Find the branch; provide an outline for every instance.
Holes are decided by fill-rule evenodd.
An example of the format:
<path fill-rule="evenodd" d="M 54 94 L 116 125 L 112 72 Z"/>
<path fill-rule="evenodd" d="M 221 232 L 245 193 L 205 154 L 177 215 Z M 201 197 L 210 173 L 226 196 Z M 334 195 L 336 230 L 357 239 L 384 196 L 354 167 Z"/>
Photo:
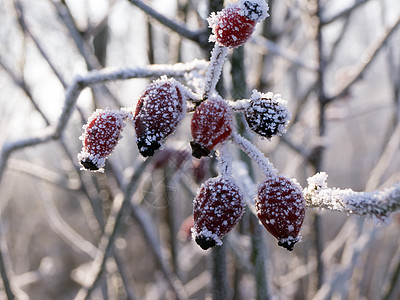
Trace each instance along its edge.
<path fill-rule="evenodd" d="M 135 168 L 136 171 L 132 176 L 126 187 L 123 195 L 118 195 L 113 201 L 113 205 L 105 227 L 104 234 L 100 242 L 99 250 L 93 263 L 91 274 L 88 275 L 88 284 L 81 288 L 75 298 L 76 299 L 89 299 L 91 294 L 97 285 L 104 271 L 106 264 L 106 262 L 113 250 L 114 242 L 119 232 L 120 226 L 121 226 L 124 213 L 128 211 L 129 206 L 132 196 L 147 165 L 151 160 L 142 161 L 140 165 Z"/>
<path fill-rule="evenodd" d="M 314 63 L 305 61 L 295 53 L 291 51 L 282 48 L 275 43 L 265 38 L 260 36 L 256 36 L 251 39 L 251 42 L 259 47 L 263 48 L 263 50 L 275 55 L 279 56 L 292 63 L 296 66 L 301 67 L 313 72 L 317 71 L 317 67 Z"/>
<path fill-rule="evenodd" d="M 322 18 L 320 21 L 322 26 L 328 25 L 329 24 L 337 20 L 342 18 L 347 17 L 356 9 L 364 4 L 365 4 L 370 0 L 359 0 L 358 2 L 354 3 L 355 4 L 337 14 L 329 18 L 325 19 Z"/>
<path fill-rule="evenodd" d="M 148 15 L 155 19 L 163 25 L 182 36 L 188 39 L 198 43 L 202 46 L 207 45 L 207 36 L 205 39 L 205 35 L 203 31 L 195 31 L 189 30 L 186 26 L 166 17 L 166 16 L 161 14 L 146 4 L 142 1 L 138 0 L 127 0 L 131 3 L 139 8 L 143 11 Z"/>
<path fill-rule="evenodd" d="M 326 183 L 327 175 L 326 173 L 321 172 L 307 179 L 309 185 L 303 192 L 306 202 L 309 207 L 314 207 L 337 211 L 364 216 L 375 217 L 382 221 L 392 213 L 400 209 L 400 182 L 395 184 L 391 187 L 381 191 L 367 192 L 356 192 L 350 189 L 328 188 Z"/>
<path fill-rule="evenodd" d="M 353 76 L 348 81 L 346 85 L 335 95 L 328 98 L 327 103 L 341 97 L 345 96 L 352 85 L 360 79 L 366 70 L 374 60 L 374 59 L 383 47 L 383 46 L 388 40 L 399 26 L 400 24 L 400 16 L 393 25 L 389 28 L 386 31 L 378 40 L 371 44 L 365 52 L 361 57 L 364 58 L 358 64 L 354 66 L 352 72 Z"/>
<path fill-rule="evenodd" d="M 182 77 L 188 72 L 198 70 L 204 69 L 209 65 L 204 61 L 200 60 L 196 60 L 186 64 L 178 64 L 174 66 L 166 65 L 154 65 L 143 68 L 129 68 L 121 70 L 113 70 L 105 69 L 98 71 L 89 72 L 86 76 L 77 76 L 67 90 L 65 98 L 63 110 L 58 120 L 57 125 L 53 133 L 46 130 L 37 136 L 19 140 L 12 142 L 3 145 L 0 155 L 0 183 L 6 167 L 8 159 L 12 152 L 28 147 L 35 146 L 55 139 L 59 139 L 64 131 L 73 111 L 76 102 L 80 94 L 84 88 L 109 81 L 138 78 L 158 77 L 162 75 Z"/>

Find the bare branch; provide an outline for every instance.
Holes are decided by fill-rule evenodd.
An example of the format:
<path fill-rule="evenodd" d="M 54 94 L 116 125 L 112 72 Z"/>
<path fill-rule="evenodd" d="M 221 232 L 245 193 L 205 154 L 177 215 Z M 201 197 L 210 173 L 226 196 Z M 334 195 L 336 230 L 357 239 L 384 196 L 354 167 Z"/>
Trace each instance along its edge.
<path fill-rule="evenodd" d="M 138 0 L 130 0 L 128 1 L 142 10 L 148 15 L 152 17 L 165 26 L 182 36 L 190 40 L 194 41 L 198 43 L 202 46 L 206 46 L 207 44 L 208 34 L 206 34 L 207 38 L 203 38 L 205 37 L 204 31 L 193 31 L 189 30 L 186 26 L 166 17 L 166 16 L 159 13 L 155 10 L 146 4 L 142 1 Z"/>
<path fill-rule="evenodd" d="M 362 60 L 358 64 L 354 66 L 352 71 L 352 75 L 344 87 L 342 87 L 340 91 L 335 94 L 334 96 L 328 97 L 327 102 L 332 101 L 337 99 L 346 95 L 348 91 L 352 86 L 352 85 L 360 79 L 364 73 L 374 60 L 377 55 L 383 47 L 383 46 L 393 34 L 400 24 L 400 16 L 393 25 L 389 28 L 386 31 L 381 37 L 371 44 L 362 56 Z"/>
<path fill-rule="evenodd" d="M 330 18 L 324 20 L 322 17 L 321 22 L 320 20 L 322 26 L 327 25 L 339 19 L 347 17 L 358 8 L 363 5 L 367 3 L 370 0 L 360 0 L 358 1 L 348 8 L 335 15 Z"/>

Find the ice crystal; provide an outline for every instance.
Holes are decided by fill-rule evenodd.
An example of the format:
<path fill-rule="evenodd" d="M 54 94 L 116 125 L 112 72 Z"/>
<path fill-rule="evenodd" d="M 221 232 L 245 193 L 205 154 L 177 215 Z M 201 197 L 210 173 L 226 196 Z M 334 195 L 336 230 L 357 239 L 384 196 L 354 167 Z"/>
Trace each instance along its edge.
<path fill-rule="evenodd" d="M 239 6 L 243 12 L 244 15 L 251 20 L 256 21 L 254 22 L 259 22 L 270 16 L 269 15 L 268 12 L 269 8 L 267 3 L 263 0 L 240 0 L 239 2 Z"/>

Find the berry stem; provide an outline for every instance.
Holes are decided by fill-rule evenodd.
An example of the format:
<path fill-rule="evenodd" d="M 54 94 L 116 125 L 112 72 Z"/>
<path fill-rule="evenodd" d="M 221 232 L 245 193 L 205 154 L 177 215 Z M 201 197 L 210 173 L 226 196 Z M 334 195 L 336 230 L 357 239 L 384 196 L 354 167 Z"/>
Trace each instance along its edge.
<path fill-rule="evenodd" d="M 228 48 L 220 45 L 216 43 L 211 53 L 210 63 L 206 74 L 205 81 L 205 89 L 203 99 L 207 99 L 214 92 L 222 71 L 223 64 L 225 60 L 228 50 Z"/>
<path fill-rule="evenodd" d="M 259 149 L 249 141 L 240 135 L 232 132 L 231 137 L 232 141 L 243 151 L 251 158 L 256 161 L 264 175 L 268 178 L 277 176 L 278 172 L 277 171 L 274 167 Z"/>

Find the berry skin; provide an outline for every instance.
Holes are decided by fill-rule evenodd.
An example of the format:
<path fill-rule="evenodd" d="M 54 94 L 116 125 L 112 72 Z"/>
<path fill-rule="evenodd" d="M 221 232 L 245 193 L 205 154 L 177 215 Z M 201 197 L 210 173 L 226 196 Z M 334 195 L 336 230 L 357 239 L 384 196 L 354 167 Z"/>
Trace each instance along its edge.
<path fill-rule="evenodd" d="M 192 237 L 201 248 L 205 250 L 216 245 L 222 245 L 221 238 L 224 236 L 237 224 L 245 210 L 245 204 L 241 193 L 233 178 L 226 176 L 220 176 L 208 179 L 200 188 L 193 202 L 193 211 L 194 225 L 192 229 Z"/>
<path fill-rule="evenodd" d="M 82 152 L 78 154 L 78 158 L 83 168 L 93 171 L 103 168 L 105 164 L 105 160 L 111 153 L 113 151 L 119 140 L 122 137 L 121 132 L 125 125 L 124 120 L 128 117 L 128 113 L 123 111 L 117 111 L 106 109 L 107 110 L 97 109 L 90 117 L 87 124 L 83 126 L 84 132 L 80 138 L 82 141 L 83 147 Z"/>
<path fill-rule="evenodd" d="M 290 251 L 292 251 L 296 242 L 300 240 L 298 235 L 305 217 L 305 202 L 301 188 L 297 183 L 283 176 L 269 178 L 258 187 L 258 193 L 256 199 L 256 210 L 258 218 L 264 226 L 274 237 L 278 239 L 278 244 Z"/>
<path fill-rule="evenodd" d="M 276 135 L 282 135 L 285 131 L 291 117 L 289 110 L 287 108 L 286 101 L 280 98 L 280 95 L 274 95 L 270 93 L 263 94 L 253 90 L 253 94 L 249 105 L 245 111 L 245 118 L 251 130 L 264 137 L 270 138 Z"/>
<path fill-rule="evenodd" d="M 193 139 L 190 144 L 192 148 L 192 155 L 197 158 L 201 158 L 203 156 L 208 156 L 211 150 L 218 144 L 226 141 L 232 132 L 233 114 L 227 103 L 223 99 L 217 98 L 210 98 L 201 103 L 196 109 L 191 120 L 191 131 Z"/>
<path fill-rule="evenodd" d="M 159 149 L 166 138 L 175 131 L 179 123 L 184 116 L 185 112 L 186 99 L 182 87 L 176 80 L 172 79 L 161 78 L 149 85 L 139 98 L 134 117 L 134 125 L 136 132 L 136 140 L 139 151 L 144 157 L 152 156 L 155 151 Z"/>
<path fill-rule="evenodd" d="M 210 38 L 210 41 L 215 41 L 224 46 L 229 48 L 233 48 L 241 46 L 250 38 L 255 28 L 256 22 L 250 19 L 243 15 L 243 11 L 238 7 L 234 6 L 230 6 L 225 8 L 221 11 L 216 14 L 214 12 L 208 20 L 209 25 L 212 29 L 213 34 Z"/>
<path fill-rule="evenodd" d="M 209 27 L 212 28 L 212 34 L 210 37 L 210 42 L 216 42 L 228 48 L 235 48 L 241 46 L 250 39 L 251 36 L 254 31 L 256 23 L 268 17 L 268 4 L 263 0 L 240 0 L 238 4 L 231 4 L 216 14 L 214 13 L 207 19 L 209 23 Z"/>

